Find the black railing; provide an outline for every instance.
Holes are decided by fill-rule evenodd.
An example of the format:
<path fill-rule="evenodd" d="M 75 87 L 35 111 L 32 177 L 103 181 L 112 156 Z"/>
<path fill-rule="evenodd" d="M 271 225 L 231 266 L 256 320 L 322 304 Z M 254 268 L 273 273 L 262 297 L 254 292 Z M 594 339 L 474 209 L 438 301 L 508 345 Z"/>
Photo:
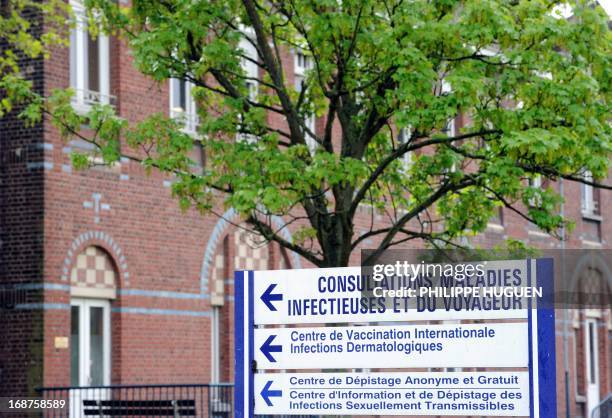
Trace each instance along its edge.
<path fill-rule="evenodd" d="M 233 384 L 227 383 L 218 384 L 175 384 L 143 385 L 121 385 L 78 387 L 45 387 L 36 389 L 40 396 L 46 400 L 61 401 L 49 403 L 57 407 L 48 409 L 43 412 L 43 417 L 55 418 L 72 417 L 70 418 L 119 416 L 142 417 L 166 416 L 175 417 L 195 417 L 230 418 L 234 416 L 233 409 Z"/>
<path fill-rule="evenodd" d="M 593 410 L 590 418 L 612 418 L 612 393 L 609 393 Z"/>

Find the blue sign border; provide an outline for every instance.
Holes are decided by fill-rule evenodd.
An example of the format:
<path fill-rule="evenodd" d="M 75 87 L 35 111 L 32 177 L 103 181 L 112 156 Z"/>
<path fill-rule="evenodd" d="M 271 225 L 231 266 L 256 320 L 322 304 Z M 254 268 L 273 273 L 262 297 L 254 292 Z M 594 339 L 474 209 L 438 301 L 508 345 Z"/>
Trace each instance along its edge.
<path fill-rule="evenodd" d="M 528 350 L 529 360 L 528 364 L 530 389 L 529 390 L 529 406 L 531 418 L 536 418 L 534 386 L 537 378 L 538 392 L 538 418 L 553 418 L 557 416 L 555 312 L 551 302 L 547 300 L 544 307 L 537 306 L 535 319 L 537 328 L 537 346 L 533 345 L 533 329 L 532 302 L 530 298 L 528 313 Z M 239 418 L 254 418 L 254 371 L 256 367 L 254 363 L 254 271 L 236 271 L 234 284 L 235 294 L 234 302 L 235 306 L 235 376 L 234 417 Z M 543 295 L 551 298 L 554 293 L 553 258 L 535 259 L 536 269 L 536 286 L 543 289 Z M 527 276 L 528 286 L 532 286 L 532 259 L 527 259 Z M 537 373 L 534 374 L 534 355 L 537 356 Z M 245 345 L 245 326 L 247 326 L 248 337 Z"/>
<path fill-rule="evenodd" d="M 537 306 L 537 318 L 538 346 L 537 350 L 538 362 L 539 406 L 539 413 L 540 417 L 557 417 L 556 361 L 556 348 L 555 315 L 552 300 L 544 300 L 544 307 Z M 553 258 L 536 259 L 536 286 L 543 288 L 544 298 L 552 298 L 554 294 L 554 271 Z"/>
<path fill-rule="evenodd" d="M 235 346 L 235 358 L 234 417 L 241 418 L 253 417 L 254 399 L 253 385 L 254 379 L 254 335 L 253 331 L 254 327 L 254 293 L 253 289 L 254 275 L 254 271 L 237 271 L 235 274 L 234 289 L 235 293 L 234 312 L 235 336 L 234 340 Z M 248 340 L 246 344 L 244 336 L 245 332 L 245 325 L 248 332 Z M 249 394 L 245 403 L 245 393 Z"/>

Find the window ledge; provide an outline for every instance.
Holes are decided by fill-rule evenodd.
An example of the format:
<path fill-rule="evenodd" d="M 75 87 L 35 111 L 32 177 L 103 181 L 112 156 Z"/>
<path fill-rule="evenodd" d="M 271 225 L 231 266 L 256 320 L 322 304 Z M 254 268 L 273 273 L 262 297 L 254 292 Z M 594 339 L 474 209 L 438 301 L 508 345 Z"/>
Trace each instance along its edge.
<path fill-rule="evenodd" d="M 199 118 L 197 114 L 182 112 L 183 111 L 170 110 L 170 117 L 180 124 L 181 124 L 181 131 L 186 134 L 193 136 L 198 136 L 197 128 L 199 127 Z"/>
<path fill-rule="evenodd" d="M 596 214 L 592 212 L 588 212 L 583 210 L 582 213 L 582 217 L 587 220 L 601 222 L 602 220 L 602 216 L 598 214 Z"/>
<path fill-rule="evenodd" d="M 85 116 L 91 109 L 91 105 L 89 104 L 81 103 L 75 100 L 72 101 L 72 106 L 76 113 L 81 116 Z"/>
<path fill-rule="evenodd" d="M 76 95 L 72 99 L 72 105 L 76 112 L 83 115 L 90 111 L 93 105 L 98 104 L 104 105 L 108 105 L 115 107 L 117 100 L 115 96 L 110 95 L 98 92 L 76 89 Z"/>
<path fill-rule="evenodd" d="M 93 164 L 89 168 L 97 171 L 111 174 L 120 175 L 121 173 L 121 163 L 117 162 L 112 164 L 107 164 L 102 161 L 98 158 L 90 158 L 90 162 Z"/>
<path fill-rule="evenodd" d="M 604 245 L 600 242 L 586 239 L 582 238 L 581 241 L 583 245 L 588 247 L 591 248 L 602 248 L 603 246 Z"/>
<path fill-rule="evenodd" d="M 528 230 L 528 235 L 537 237 L 542 238 L 550 238 L 550 234 L 546 233 L 539 230 L 530 230 L 532 229 Z"/>
<path fill-rule="evenodd" d="M 196 140 L 201 141 L 202 139 L 201 135 L 197 132 L 197 129 L 194 129 L 182 128 L 181 131 L 182 132 L 192 137 Z"/>
<path fill-rule="evenodd" d="M 501 233 L 501 232 L 505 231 L 505 227 L 503 225 L 495 223 L 488 223 L 486 229 L 490 231 L 495 232 Z"/>

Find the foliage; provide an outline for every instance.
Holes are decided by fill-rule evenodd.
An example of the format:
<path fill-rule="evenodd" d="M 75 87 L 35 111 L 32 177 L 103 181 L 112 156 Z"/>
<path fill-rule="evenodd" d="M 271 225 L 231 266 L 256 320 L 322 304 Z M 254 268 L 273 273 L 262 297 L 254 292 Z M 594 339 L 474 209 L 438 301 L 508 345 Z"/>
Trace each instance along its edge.
<path fill-rule="evenodd" d="M 42 104 L 40 100 L 35 100 L 33 93 L 33 85 L 29 77 L 34 68 L 22 65 L 26 62 L 42 58 L 48 58 L 53 46 L 66 45 L 66 19 L 69 14 L 68 4 L 61 0 L 50 0 L 43 2 L 32 0 L 5 0 L 0 3 L 0 90 L 3 94 L 0 98 L 0 117 L 11 111 L 16 104 L 26 102 L 35 104 L 27 109 L 24 115 L 28 120 L 36 122 L 40 120 L 40 114 L 39 109 Z"/>
<path fill-rule="evenodd" d="M 569 221 L 558 215 L 561 199 L 552 188 L 529 187 L 527 181 L 536 177 L 582 181 L 588 170 L 596 180 L 607 177 L 610 160 L 610 34 L 605 13 L 589 1 L 578 1 L 569 20 L 559 16 L 557 1 L 495 0 L 348 0 L 280 1 L 228 0 L 221 2 L 181 0 L 137 0 L 127 9 L 110 0 L 87 0 L 103 30 L 120 36 L 130 44 L 137 69 L 161 84 L 171 77 L 192 81 L 199 114 L 198 136 L 206 150 L 207 164 L 203 173 L 195 173 L 187 156 L 193 139 L 181 130 L 180 122 L 155 114 L 133 125 L 114 115 L 111 107 L 96 106 L 86 115 L 77 115 L 62 93 L 38 103 L 65 132 L 78 132 L 83 121 L 99 127 L 93 140 L 109 163 L 119 158 L 119 140 L 123 135 L 131 146 L 142 151 L 144 165 L 177 175 L 173 190 L 183 206 L 196 205 L 201 211 L 214 211 L 217 202 L 236 209 L 256 232 L 321 266 L 346 265 L 352 252 L 372 238 L 378 251 L 413 240 L 425 240 L 435 246 L 457 245 L 459 237 L 483 231 L 494 212 L 502 205 L 554 235 Z M 293 63 L 286 60 L 289 52 L 302 51 L 313 63 L 299 89 L 293 82 Z M 364 231 L 355 226 L 356 213 L 364 207 L 383 216 Z M 270 220 L 279 216 L 294 229 L 295 241 L 288 242 Z M 459 131 L 446 130 L 448 122 L 460 114 L 471 121 Z M 253 81 L 244 69 L 244 62 L 256 63 L 259 75 Z M 320 128 L 313 132 L 305 120 L 315 114 Z M 11 81 L 8 86 L 19 96 L 19 82 Z M 252 95 L 247 83 L 257 82 L 257 95 Z M 271 115 L 287 123 L 270 123 Z M 407 133 L 403 142 L 398 139 L 400 129 Z"/>

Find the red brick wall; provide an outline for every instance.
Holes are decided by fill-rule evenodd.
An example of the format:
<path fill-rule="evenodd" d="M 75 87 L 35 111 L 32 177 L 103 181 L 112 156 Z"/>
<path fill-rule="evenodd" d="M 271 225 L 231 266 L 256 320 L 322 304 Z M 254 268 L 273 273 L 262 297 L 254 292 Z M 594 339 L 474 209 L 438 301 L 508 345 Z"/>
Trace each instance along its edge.
<path fill-rule="evenodd" d="M 1 121 L 1 133 L 10 132 L 10 142 L 0 141 L 3 159 L 14 154 L 17 148 L 28 149 L 28 157 L 2 166 L 0 238 L 3 245 L 0 255 L 2 279 L 45 283 L 58 286 L 56 290 L 45 290 L 44 305 L 55 308 L 44 310 L 44 331 L 41 310 L 20 311 L 5 317 L 12 326 L 0 328 L 0 338 L 8 343 L 0 346 L 0 394 L 8 388 L 21 393 L 37 385 L 57 386 L 69 384 L 69 349 L 54 347 L 55 337 L 70 336 L 68 276 L 77 253 L 89 245 L 97 245 L 106 249 L 118 267 L 118 298 L 112 302 L 112 383 L 168 383 L 209 382 L 211 374 L 210 339 L 211 335 L 209 291 L 201 288 L 201 272 L 204 254 L 218 219 L 211 216 L 202 217 L 194 211 L 181 212 L 166 183 L 171 179 L 154 172 L 149 176 L 136 163 L 123 161 L 118 169 L 93 169 L 77 172 L 71 168 L 67 145 L 49 124 L 27 130 L 7 118 Z M 118 97 L 117 108 L 121 116 L 135 122 L 154 112 L 168 112 L 168 84 L 160 85 L 140 75 L 132 66 L 131 58 L 124 44 L 113 39 L 112 48 L 111 92 Z M 509 237 L 522 240 L 531 245 L 549 248 L 561 246 L 559 242 L 533 231 L 518 215 L 504 210 L 504 226 L 493 227 L 471 241 L 487 248 Z M 221 380 L 233 380 L 233 287 L 230 280 L 226 287 L 227 300 L 221 311 Z M 565 182 L 566 214 L 578 221 L 567 247 L 584 247 L 581 237 L 589 226 L 580 216 L 580 190 L 578 185 Z M 55 52 L 45 67 L 45 91 L 69 85 L 68 50 Z M 220 246 L 226 233 L 230 233 L 226 253 L 228 278 L 233 277 L 233 228 L 229 225 L 215 241 Z M 101 201 L 110 205 L 110 210 L 101 212 L 96 223 L 93 209 L 84 207 L 83 202 L 92 200 L 92 193 L 101 193 Z M 360 235 L 370 227 L 369 208 L 359 209 L 354 232 Z M 603 223 L 603 247 L 610 247 L 611 223 Z M 602 328 L 602 357 L 609 353 L 609 339 Z M 46 163 L 46 168 L 27 170 L 27 162 Z M 602 208 L 612 203 L 610 193 L 602 193 Z M 279 250 L 274 247 L 270 268 L 278 264 Z M 610 375 L 608 361 L 600 361 L 606 375 Z M 283 124 L 277 116 L 270 116 L 270 123 Z M 359 264 L 359 253 L 355 253 L 350 263 Z M 42 65 L 38 63 L 38 78 L 42 81 Z M 13 351 L 20 361 L 13 361 L 10 355 Z M 383 217 L 376 215 L 376 223 L 383 223 Z"/>

